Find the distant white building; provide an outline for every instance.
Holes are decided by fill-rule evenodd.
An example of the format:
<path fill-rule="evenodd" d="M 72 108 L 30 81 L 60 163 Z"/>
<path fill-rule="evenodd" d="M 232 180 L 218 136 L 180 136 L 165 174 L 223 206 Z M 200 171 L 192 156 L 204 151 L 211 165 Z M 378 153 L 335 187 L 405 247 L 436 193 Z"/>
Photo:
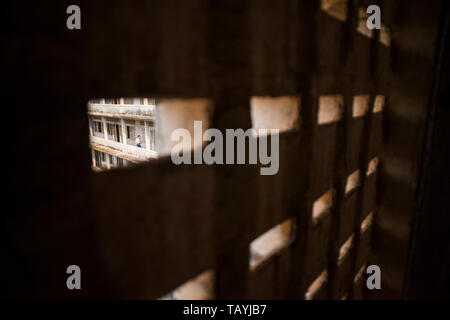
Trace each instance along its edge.
<path fill-rule="evenodd" d="M 155 117 L 156 99 L 152 98 L 119 98 L 115 99 L 98 99 L 89 101 L 88 106 L 90 145 L 92 157 L 92 168 L 97 171 L 107 169 L 125 166 L 154 158 L 157 158 L 154 121 Z M 141 147 L 137 147 L 136 138 L 140 135 Z"/>

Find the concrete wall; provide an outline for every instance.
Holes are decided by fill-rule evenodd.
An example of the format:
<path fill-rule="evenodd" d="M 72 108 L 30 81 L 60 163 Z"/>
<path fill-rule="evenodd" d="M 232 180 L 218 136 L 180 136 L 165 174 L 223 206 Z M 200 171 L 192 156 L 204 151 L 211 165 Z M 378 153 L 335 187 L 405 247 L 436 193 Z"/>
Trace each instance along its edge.
<path fill-rule="evenodd" d="M 155 110 L 155 105 L 119 105 L 111 104 L 107 105 L 97 104 L 88 104 L 88 111 L 94 112 L 105 113 L 110 113 L 121 114 L 125 115 L 130 114 L 141 116 L 154 116 Z"/>

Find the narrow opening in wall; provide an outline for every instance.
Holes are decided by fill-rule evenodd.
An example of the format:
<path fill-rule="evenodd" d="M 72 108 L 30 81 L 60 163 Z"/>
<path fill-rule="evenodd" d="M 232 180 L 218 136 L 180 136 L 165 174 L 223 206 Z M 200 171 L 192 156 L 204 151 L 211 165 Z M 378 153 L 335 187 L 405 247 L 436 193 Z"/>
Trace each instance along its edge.
<path fill-rule="evenodd" d="M 361 234 L 363 234 L 371 227 L 373 219 L 373 212 L 372 212 L 362 221 L 361 226 Z"/>
<path fill-rule="evenodd" d="M 252 97 L 250 102 L 251 110 L 252 127 L 257 130 L 260 129 L 277 129 L 281 132 L 283 132 L 299 128 L 300 98 L 296 96 L 265 97 L 261 96 L 255 96 L 257 97 Z"/>
<path fill-rule="evenodd" d="M 346 184 L 345 193 L 347 194 L 354 189 L 359 185 L 360 174 L 360 170 L 359 169 L 355 171 L 348 176 Z"/>
<path fill-rule="evenodd" d="M 89 130 L 89 145 L 91 152 L 92 169 L 95 171 L 100 171 L 127 166 L 152 159 L 157 158 L 156 145 L 155 116 L 157 105 L 157 99 L 145 97 L 129 97 L 127 98 L 101 98 L 89 100 L 87 108 L 88 112 Z"/>
<path fill-rule="evenodd" d="M 378 157 L 373 157 L 375 158 L 371 159 L 368 165 L 368 167 L 366 175 L 368 176 L 372 174 L 377 170 L 378 164 L 379 162 Z"/>
<path fill-rule="evenodd" d="M 339 250 L 339 254 L 337 262 L 339 266 L 342 263 L 348 255 L 353 244 L 354 237 L 353 233 L 342 245 Z"/>
<path fill-rule="evenodd" d="M 358 10 L 358 24 L 357 31 L 363 35 L 368 37 L 371 38 L 373 37 L 373 30 L 369 29 L 367 26 L 367 20 L 369 16 L 366 12 L 366 9 L 363 7 Z"/>
<path fill-rule="evenodd" d="M 290 218 L 270 229 L 251 242 L 250 247 L 250 262 L 249 260 L 250 270 L 254 270 L 264 262 L 289 245 L 294 240 L 295 222 L 295 218 Z"/>
<path fill-rule="evenodd" d="M 347 19 L 347 0 L 321 0 L 321 9 L 331 16 L 343 22 Z"/>
<path fill-rule="evenodd" d="M 171 292 L 161 298 L 161 300 L 208 300 L 213 299 L 214 293 L 213 295 L 214 279 L 215 275 L 213 270 L 206 270 L 194 278 L 181 285 Z"/>
<path fill-rule="evenodd" d="M 366 269 L 366 264 L 364 264 L 359 270 L 355 276 L 354 279 L 354 283 L 356 283 L 363 279 L 364 272 Z"/>
<path fill-rule="evenodd" d="M 385 96 L 383 95 L 376 95 L 374 103 L 373 113 L 375 113 L 382 112 L 384 109 L 385 100 Z"/>
<path fill-rule="evenodd" d="M 353 97 L 353 116 L 354 118 L 363 116 L 367 113 L 369 106 L 369 95 L 358 95 Z"/>
<path fill-rule="evenodd" d="M 159 156 L 169 156 L 173 153 L 182 156 L 186 150 L 191 150 L 200 148 L 207 143 L 204 136 L 205 131 L 210 127 L 210 120 L 213 107 L 212 100 L 205 98 L 160 98 L 156 114 L 157 150 Z M 200 159 L 192 159 L 192 163 L 202 163 L 203 159 L 199 157 Z"/>
<path fill-rule="evenodd" d="M 325 269 L 311 284 L 308 288 L 305 294 L 305 299 L 308 300 L 312 300 L 316 297 L 318 292 L 325 286 L 328 280 L 328 273 Z"/>
<path fill-rule="evenodd" d="M 204 131 L 209 128 L 209 123 L 212 104 L 209 99 L 201 98 L 153 98 L 142 97 L 138 98 L 105 98 L 88 100 L 88 110 L 89 130 L 92 165 L 93 171 L 100 171 L 123 167 L 161 157 L 171 155 L 172 151 L 176 153 L 182 161 L 186 160 L 183 155 L 186 150 L 191 151 L 196 148 L 200 148 L 205 144 Z M 196 160 L 202 162 L 202 157 Z"/>
<path fill-rule="evenodd" d="M 334 190 L 333 189 L 329 189 L 329 190 L 319 197 L 313 204 L 312 221 L 313 219 L 312 224 L 315 225 L 321 220 L 329 213 L 333 203 L 334 194 Z"/>
<path fill-rule="evenodd" d="M 390 47 L 391 43 L 391 34 L 390 30 L 386 25 L 382 24 L 381 26 L 380 33 L 380 42 L 385 45 L 385 46 Z"/>
<path fill-rule="evenodd" d="M 343 106 L 343 95 L 325 95 L 319 97 L 318 125 L 336 122 L 342 118 Z"/>

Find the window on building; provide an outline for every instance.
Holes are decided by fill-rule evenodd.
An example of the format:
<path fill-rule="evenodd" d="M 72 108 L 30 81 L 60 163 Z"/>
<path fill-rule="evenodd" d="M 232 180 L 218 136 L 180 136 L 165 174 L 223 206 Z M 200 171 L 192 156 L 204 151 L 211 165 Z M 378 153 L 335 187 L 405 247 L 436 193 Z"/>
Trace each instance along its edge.
<path fill-rule="evenodd" d="M 91 149 L 99 149 L 104 152 L 98 152 L 98 159 L 95 153 L 92 153 L 91 159 L 93 170 L 97 172 L 102 170 L 116 168 L 124 166 L 129 166 L 134 163 L 145 162 L 158 157 L 155 146 L 155 138 L 154 123 L 156 115 L 156 111 L 155 98 L 141 97 L 114 97 L 112 98 L 100 98 L 89 100 L 87 104 L 89 123 L 91 127 L 89 141 Z M 136 140 L 137 135 L 140 135 L 141 143 L 139 148 L 137 145 Z M 118 109 L 117 105 L 122 105 Z M 148 123 L 148 127 L 143 124 Z M 94 101 L 99 103 L 95 104 Z"/>
<path fill-rule="evenodd" d="M 95 121 L 94 124 L 94 132 L 101 133 L 103 132 L 102 127 L 102 123 L 98 121 Z"/>
<path fill-rule="evenodd" d="M 124 104 L 130 104 L 130 105 L 134 104 L 134 98 L 124 98 Z"/>
<path fill-rule="evenodd" d="M 149 131 L 150 139 L 150 149 L 152 150 L 156 150 L 155 142 L 155 138 L 156 134 L 155 129 L 156 128 L 152 127 L 149 129 L 150 133 Z"/>
<path fill-rule="evenodd" d="M 121 126 L 119 125 L 114 125 L 115 131 L 115 141 L 120 142 L 122 142 L 122 133 Z"/>
<path fill-rule="evenodd" d="M 93 165 L 96 167 L 101 167 L 101 162 L 100 158 L 101 156 L 99 151 L 95 150 L 94 151 L 94 160 Z"/>
<path fill-rule="evenodd" d="M 108 135 L 113 135 L 114 133 L 114 129 L 112 124 L 108 123 L 107 126 L 107 131 Z"/>

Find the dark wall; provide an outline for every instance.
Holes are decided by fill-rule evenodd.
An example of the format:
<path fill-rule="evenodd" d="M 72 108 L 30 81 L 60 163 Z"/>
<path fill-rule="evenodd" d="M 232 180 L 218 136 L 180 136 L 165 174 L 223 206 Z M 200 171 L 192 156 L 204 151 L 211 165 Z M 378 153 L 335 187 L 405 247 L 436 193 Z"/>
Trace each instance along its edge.
<path fill-rule="evenodd" d="M 450 298 L 450 184 L 450 48 L 450 34 L 449 30 L 450 14 L 450 7 L 447 2 L 441 13 L 441 31 L 439 39 L 439 48 L 436 53 L 434 88 L 430 95 L 430 106 L 426 139 L 424 150 L 423 168 L 420 187 L 417 193 L 420 203 L 415 224 L 415 233 L 412 240 L 411 270 L 409 276 L 409 282 L 407 288 L 406 297 L 411 299 L 430 298 Z"/>

